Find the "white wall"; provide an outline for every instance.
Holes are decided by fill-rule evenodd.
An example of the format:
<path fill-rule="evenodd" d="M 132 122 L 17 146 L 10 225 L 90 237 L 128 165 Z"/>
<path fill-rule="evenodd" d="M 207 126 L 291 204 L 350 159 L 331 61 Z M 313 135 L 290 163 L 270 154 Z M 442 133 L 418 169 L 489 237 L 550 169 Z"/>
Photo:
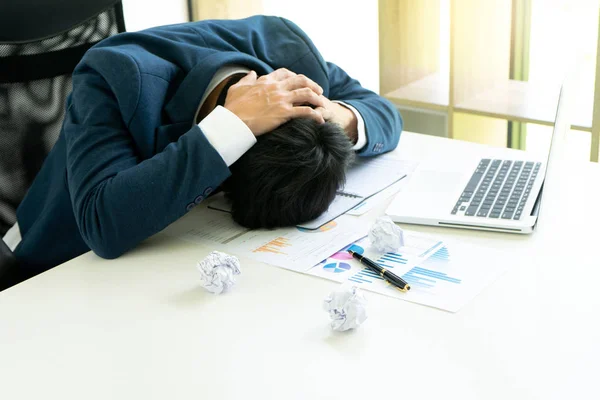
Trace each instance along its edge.
<path fill-rule="evenodd" d="M 179 23 L 188 21 L 187 4 L 187 0 L 123 0 L 124 17 L 127 31 L 136 31 L 156 26 Z"/>
<path fill-rule="evenodd" d="M 264 14 L 281 16 L 293 21 L 308 34 L 325 59 L 338 65 L 354 78 L 359 80 L 363 86 L 379 93 L 379 51 L 378 28 L 378 0 L 349 1 L 348 0 L 263 0 Z"/>
<path fill-rule="evenodd" d="M 343 0 L 263 0 L 264 14 L 281 16 L 291 20 L 301 27 L 311 38 L 326 60 L 336 63 L 354 78 L 359 80 L 363 86 L 377 92 L 379 91 L 379 56 L 378 33 L 378 0 L 351 1 Z M 124 12 L 127 30 L 134 31 L 156 26 L 188 21 L 186 0 L 123 0 Z"/>

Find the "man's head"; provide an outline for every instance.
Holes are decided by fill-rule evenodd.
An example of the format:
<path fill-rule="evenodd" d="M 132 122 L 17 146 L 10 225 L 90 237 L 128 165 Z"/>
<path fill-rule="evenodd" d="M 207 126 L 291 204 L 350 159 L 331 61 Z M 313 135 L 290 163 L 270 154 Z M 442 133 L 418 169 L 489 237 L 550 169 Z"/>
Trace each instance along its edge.
<path fill-rule="evenodd" d="M 309 119 L 299 118 L 293 119 L 270 132 L 257 138 L 258 142 L 231 167 L 232 175 L 224 184 L 225 193 L 232 202 L 233 217 L 236 222 L 250 228 L 270 228 L 295 225 L 316 218 L 329 207 L 339 187 L 344 184 L 346 169 L 353 159 L 352 145 L 340 126 L 330 123 L 321 124 Z"/>

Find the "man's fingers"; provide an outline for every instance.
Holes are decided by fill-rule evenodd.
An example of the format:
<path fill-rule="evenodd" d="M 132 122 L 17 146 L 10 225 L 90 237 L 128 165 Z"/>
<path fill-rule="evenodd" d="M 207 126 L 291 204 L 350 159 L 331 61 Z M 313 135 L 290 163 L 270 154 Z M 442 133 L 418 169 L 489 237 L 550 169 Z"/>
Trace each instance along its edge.
<path fill-rule="evenodd" d="M 291 112 L 290 118 L 309 118 L 314 120 L 320 123 L 324 123 L 325 121 L 321 113 L 310 107 L 304 106 L 297 107 L 292 107 Z"/>
<path fill-rule="evenodd" d="M 322 107 L 318 107 L 314 109 L 314 110 L 322 115 L 323 119 L 326 121 L 330 120 L 332 117 L 331 112 L 326 109 L 327 108 Z"/>
<path fill-rule="evenodd" d="M 314 92 L 319 95 L 323 94 L 323 89 L 315 82 L 303 75 L 297 75 L 287 79 L 282 83 L 284 88 L 288 90 L 293 90 L 303 88 L 310 88 Z"/>
<path fill-rule="evenodd" d="M 250 71 L 250 72 L 236 83 L 236 85 L 245 85 L 254 83 L 257 79 L 257 75 L 255 71 Z"/>
<path fill-rule="evenodd" d="M 268 77 L 273 79 L 277 81 L 281 81 L 295 76 L 298 75 L 284 68 L 281 68 L 276 70 L 265 76 L 263 77 Z"/>
<path fill-rule="evenodd" d="M 303 88 L 301 89 L 297 89 L 291 92 L 291 97 L 290 99 L 292 104 L 308 104 L 312 105 L 316 107 L 325 107 L 325 101 L 323 97 L 318 95 L 312 90 L 308 88 Z"/>

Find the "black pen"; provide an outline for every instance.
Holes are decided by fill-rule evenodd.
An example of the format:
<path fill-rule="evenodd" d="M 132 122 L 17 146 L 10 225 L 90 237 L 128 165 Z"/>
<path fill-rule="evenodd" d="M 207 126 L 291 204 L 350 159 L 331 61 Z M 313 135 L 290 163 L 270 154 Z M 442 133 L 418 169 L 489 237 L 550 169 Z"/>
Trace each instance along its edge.
<path fill-rule="evenodd" d="M 358 260 L 369 269 L 378 274 L 383 278 L 403 292 L 410 290 L 410 285 L 400 277 L 396 275 L 387 269 L 380 266 L 373 261 L 351 250 L 347 250 L 354 258 Z"/>

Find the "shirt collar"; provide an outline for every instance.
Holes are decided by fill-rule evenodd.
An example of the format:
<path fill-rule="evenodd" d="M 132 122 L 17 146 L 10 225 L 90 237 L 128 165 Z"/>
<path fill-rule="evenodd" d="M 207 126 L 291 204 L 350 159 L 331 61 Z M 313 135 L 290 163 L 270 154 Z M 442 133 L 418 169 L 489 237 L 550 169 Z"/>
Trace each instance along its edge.
<path fill-rule="evenodd" d="M 222 82 L 233 75 L 242 73 L 246 74 L 251 71 L 249 68 L 237 65 L 225 65 L 220 68 L 215 74 L 209 83 L 202 97 L 195 114 L 193 121 L 196 121 L 201 108 L 207 98 L 214 89 Z"/>

